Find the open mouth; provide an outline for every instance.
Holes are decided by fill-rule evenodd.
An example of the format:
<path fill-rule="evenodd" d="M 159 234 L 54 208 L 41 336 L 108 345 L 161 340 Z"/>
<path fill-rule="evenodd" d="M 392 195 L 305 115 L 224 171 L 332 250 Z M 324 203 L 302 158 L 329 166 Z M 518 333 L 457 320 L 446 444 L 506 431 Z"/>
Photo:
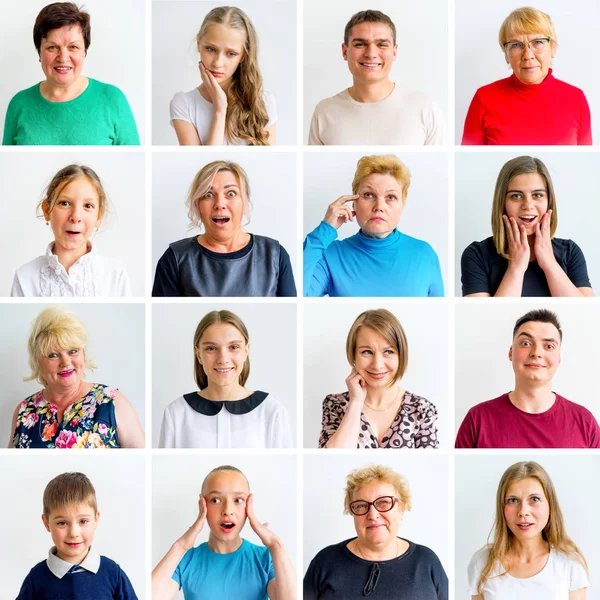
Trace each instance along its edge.
<path fill-rule="evenodd" d="M 232 522 L 224 522 L 220 523 L 220 528 L 225 532 L 230 532 L 235 528 L 235 524 Z"/>
<path fill-rule="evenodd" d="M 530 224 L 534 222 L 537 217 L 536 215 L 528 215 L 524 216 L 519 216 L 519 220 L 525 224 Z"/>
<path fill-rule="evenodd" d="M 531 523 L 518 523 L 517 526 L 520 530 L 525 531 L 526 531 L 535 524 Z"/>
<path fill-rule="evenodd" d="M 54 70 L 61 74 L 65 74 L 71 71 L 72 69 L 72 67 L 65 66 L 61 66 L 59 67 L 54 67 Z"/>
<path fill-rule="evenodd" d="M 359 64 L 363 67 L 369 69 L 377 68 L 381 66 L 382 64 L 383 63 L 365 62 L 360 62 Z"/>
<path fill-rule="evenodd" d="M 228 223 L 231 219 L 228 217 L 213 217 L 212 220 L 215 224 L 220 225 L 224 225 Z"/>
<path fill-rule="evenodd" d="M 59 372 L 58 371 L 58 376 L 61 377 L 66 378 L 71 376 L 75 371 L 74 369 L 71 369 Z"/>
<path fill-rule="evenodd" d="M 233 366 L 229 368 L 215 368 L 214 371 L 219 374 L 226 374 L 234 370 Z"/>

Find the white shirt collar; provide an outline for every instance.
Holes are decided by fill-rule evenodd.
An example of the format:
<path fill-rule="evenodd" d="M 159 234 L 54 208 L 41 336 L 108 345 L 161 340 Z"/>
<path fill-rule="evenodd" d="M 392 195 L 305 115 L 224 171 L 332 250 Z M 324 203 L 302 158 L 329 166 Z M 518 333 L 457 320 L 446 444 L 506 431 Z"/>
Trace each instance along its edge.
<path fill-rule="evenodd" d="M 59 263 L 57 255 L 53 254 L 53 250 L 55 243 L 53 240 L 48 246 L 45 253 L 47 265 L 54 269 L 65 268 Z M 93 247 L 92 242 L 88 240 L 87 243 L 87 253 L 80 257 L 74 264 L 84 264 L 88 261 L 92 260 L 95 255 L 93 252 Z"/>
<path fill-rule="evenodd" d="M 85 570 L 95 574 L 97 573 L 100 567 L 101 557 L 91 546 L 86 557 L 78 566 L 60 559 L 55 553 L 57 548 L 54 545 L 49 551 L 47 561 L 47 565 L 51 573 L 61 580 L 74 566 L 78 567 L 76 571 Z"/>

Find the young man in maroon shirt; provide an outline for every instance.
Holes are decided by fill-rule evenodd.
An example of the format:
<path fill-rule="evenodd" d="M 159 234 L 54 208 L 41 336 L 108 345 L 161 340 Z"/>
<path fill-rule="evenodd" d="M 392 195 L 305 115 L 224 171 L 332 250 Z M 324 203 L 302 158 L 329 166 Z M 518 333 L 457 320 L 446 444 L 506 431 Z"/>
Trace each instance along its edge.
<path fill-rule="evenodd" d="M 512 363 L 515 379 L 514 390 L 495 399 L 478 404 L 470 409 L 459 428 L 455 448 L 600 448 L 600 428 L 591 411 L 552 392 L 552 379 L 560 363 L 562 331 L 556 314 L 546 309 L 532 310 L 517 320 L 513 332 L 513 342 L 509 351 L 509 359 Z"/>

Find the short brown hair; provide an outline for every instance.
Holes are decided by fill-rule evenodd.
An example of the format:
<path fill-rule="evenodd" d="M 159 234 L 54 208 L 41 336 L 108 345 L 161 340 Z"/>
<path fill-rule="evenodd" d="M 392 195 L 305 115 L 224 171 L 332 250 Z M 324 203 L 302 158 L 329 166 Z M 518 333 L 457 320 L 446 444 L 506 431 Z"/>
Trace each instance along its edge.
<path fill-rule="evenodd" d="M 84 42 L 85 54 L 91 43 L 91 26 L 89 13 L 83 11 L 73 2 L 57 2 L 46 6 L 41 10 L 36 19 L 33 30 L 33 39 L 38 55 L 40 54 L 42 38 L 45 38 L 50 31 L 66 26 L 73 26 L 78 25 L 81 30 Z"/>
<path fill-rule="evenodd" d="M 373 310 L 368 310 L 360 314 L 353 323 L 347 337 L 346 348 L 347 359 L 351 366 L 355 363 L 356 341 L 359 329 L 365 327 L 372 329 L 384 337 L 389 344 L 395 349 L 399 357 L 399 363 L 397 372 L 394 376 L 393 383 L 400 379 L 405 373 L 408 363 L 408 345 L 405 333 L 398 319 L 389 311 L 385 309 L 377 309 Z"/>
<path fill-rule="evenodd" d="M 559 333 L 561 342 L 563 334 L 557 315 L 553 312 L 547 309 L 536 309 L 531 311 L 530 311 L 518 319 L 515 324 L 513 331 L 513 340 L 517 333 L 517 332 L 521 326 L 528 322 L 536 322 L 547 323 L 555 326 Z"/>
<path fill-rule="evenodd" d="M 555 194 L 551 177 L 546 165 L 539 159 L 531 156 L 521 156 L 512 159 L 505 163 L 499 173 L 495 186 L 491 220 L 493 239 L 497 253 L 506 259 L 510 259 L 508 252 L 508 243 L 503 218 L 505 211 L 507 190 L 512 179 L 523 174 L 538 173 L 546 183 L 548 202 L 548 210 L 552 210 L 550 222 L 550 237 L 553 238 L 558 224 L 558 219 Z"/>
<path fill-rule="evenodd" d="M 344 35 L 344 43 L 348 45 L 352 28 L 355 26 L 365 22 L 372 23 L 382 23 L 386 25 L 391 29 L 393 38 L 393 44 L 396 45 L 396 28 L 391 18 L 382 12 L 377 10 L 365 10 L 354 14 L 345 26 Z"/>
<path fill-rule="evenodd" d="M 357 489 L 373 481 L 380 481 L 391 484 L 395 489 L 398 496 L 399 505 L 406 511 L 411 511 L 411 494 L 408 482 L 405 477 L 398 473 L 388 466 L 377 464 L 372 464 L 365 467 L 353 470 L 346 478 L 346 484 L 344 504 L 344 510 L 345 514 L 349 514 L 349 506 L 353 499 L 353 495 Z"/>
<path fill-rule="evenodd" d="M 195 332 L 193 341 L 194 349 L 194 377 L 200 390 L 206 388 L 208 384 L 208 379 L 202 365 L 199 360 L 197 355 L 197 351 L 200 347 L 200 343 L 202 336 L 207 328 L 214 324 L 223 323 L 229 324 L 235 327 L 241 333 L 244 338 L 246 346 L 249 342 L 249 336 L 247 328 L 241 319 L 229 310 L 215 310 L 206 314 L 199 323 Z M 250 371 L 250 356 L 247 357 L 239 377 L 239 384 L 243 386 L 247 381 Z"/>
<path fill-rule="evenodd" d="M 359 186 L 364 179 L 369 176 L 375 174 L 391 175 L 402 186 L 402 197 L 403 203 L 406 199 L 411 180 L 411 174 L 409 169 L 395 155 L 389 154 L 387 155 L 373 155 L 361 157 L 358 162 L 352 184 L 352 190 L 353 194 L 357 194 Z"/>
<path fill-rule="evenodd" d="M 84 474 L 79 472 L 68 472 L 57 476 L 48 483 L 43 494 L 43 513 L 47 519 L 52 511 L 66 506 L 72 504 L 88 504 L 93 510 L 95 515 L 97 512 L 97 502 L 95 489 L 88 477 Z"/>

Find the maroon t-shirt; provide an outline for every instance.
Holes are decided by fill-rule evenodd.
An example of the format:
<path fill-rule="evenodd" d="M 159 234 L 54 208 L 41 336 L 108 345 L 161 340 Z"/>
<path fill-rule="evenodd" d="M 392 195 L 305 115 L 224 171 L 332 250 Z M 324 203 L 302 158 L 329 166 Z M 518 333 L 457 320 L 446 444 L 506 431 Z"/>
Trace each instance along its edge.
<path fill-rule="evenodd" d="M 587 409 L 556 394 L 556 401 L 549 410 L 538 414 L 532 414 L 522 411 L 511 403 L 507 393 L 497 398 L 478 404 L 470 409 L 459 428 L 455 444 L 455 448 L 600 448 L 600 428 L 593 414 Z"/>

